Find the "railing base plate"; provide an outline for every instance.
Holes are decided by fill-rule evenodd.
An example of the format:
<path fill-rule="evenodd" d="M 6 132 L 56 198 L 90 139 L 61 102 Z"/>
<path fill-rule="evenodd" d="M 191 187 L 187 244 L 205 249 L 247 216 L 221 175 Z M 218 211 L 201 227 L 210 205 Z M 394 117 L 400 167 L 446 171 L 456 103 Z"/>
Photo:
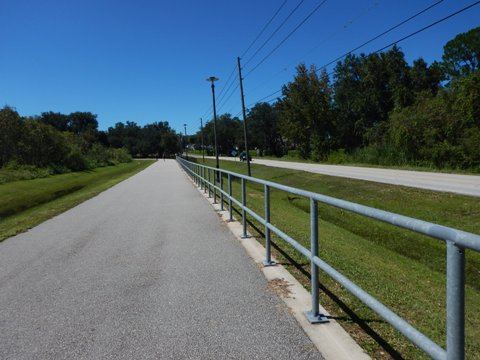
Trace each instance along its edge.
<path fill-rule="evenodd" d="M 312 324 L 319 323 L 325 323 L 329 322 L 329 319 L 324 315 L 323 314 L 313 315 L 311 310 L 306 310 L 308 311 L 304 311 L 305 316 L 306 316 L 308 321 Z"/>
<path fill-rule="evenodd" d="M 265 260 L 261 263 L 263 263 L 264 267 L 275 266 L 278 264 L 274 261 L 269 261 Z"/>

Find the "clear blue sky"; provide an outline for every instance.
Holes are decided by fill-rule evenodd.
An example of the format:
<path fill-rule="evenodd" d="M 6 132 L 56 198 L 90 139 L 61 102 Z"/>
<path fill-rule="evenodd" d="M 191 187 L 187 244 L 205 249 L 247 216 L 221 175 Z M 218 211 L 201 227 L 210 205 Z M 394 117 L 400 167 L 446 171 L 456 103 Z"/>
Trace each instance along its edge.
<path fill-rule="evenodd" d="M 45 111 L 68 113 L 75 111 L 89 111 L 98 115 L 100 129 L 106 129 L 118 122 L 134 121 L 141 125 L 157 121 L 168 121 L 175 130 L 183 132 L 183 123 L 187 124 L 187 133 L 198 131 L 200 118 L 211 119 L 211 89 L 205 79 L 213 74 L 220 78 L 216 88 L 218 96 L 236 64 L 236 57 L 243 53 L 284 0 L 204 0 L 200 1 L 124 0 L 0 0 L 0 106 L 11 105 L 22 115 L 35 115 Z M 293 78 L 296 65 L 301 62 L 322 66 L 335 58 L 437 1 L 433 0 L 327 0 L 321 8 L 265 62 L 245 78 L 244 86 L 247 105 L 277 90 Z M 429 63 L 441 59 L 444 44 L 459 33 L 480 25 L 480 5 L 399 44 L 409 62 L 421 56 Z M 428 12 L 363 48 L 355 53 L 374 51 L 475 1 L 445 0 Z M 257 56 L 244 66 L 245 75 L 322 1 L 316 0 L 305 1 Z M 243 58 L 245 62 L 301 0 L 288 0 L 265 33 Z M 238 90 L 228 101 L 218 101 L 219 113 L 239 114 L 241 110 Z"/>

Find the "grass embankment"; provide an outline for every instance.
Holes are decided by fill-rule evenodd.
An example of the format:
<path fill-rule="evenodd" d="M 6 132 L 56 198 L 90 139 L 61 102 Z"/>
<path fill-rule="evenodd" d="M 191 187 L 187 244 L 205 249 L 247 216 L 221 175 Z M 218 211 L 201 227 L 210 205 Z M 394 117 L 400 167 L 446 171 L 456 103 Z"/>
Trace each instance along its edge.
<path fill-rule="evenodd" d="M 442 242 L 344 211 L 330 206 L 319 204 L 319 219 L 320 257 L 389 307 L 445 348 L 445 246 Z M 465 196 L 321 175 L 292 170 L 253 165 L 253 176 L 378 208 L 475 233 L 480 233 L 480 210 L 478 198 Z M 321 273 L 321 302 L 371 356 L 378 359 L 391 358 L 423 359 L 428 357 L 382 319 L 326 275 Z M 305 199 L 278 191 L 271 190 L 271 222 L 309 248 L 309 202 Z M 467 250 L 466 259 L 466 329 L 467 359 L 480 359 L 480 254 Z M 309 265 L 307 260 L 278 237 L 273 237 L 276 249 L 274 254 L 305 286 L 309 287 Z M 247 204 L 259 214 L 263 214 L 263 187 L 253 184 L 247 184 Z M 222 168 L 245 174 L 245 164 L 225 161 L 220 164 Z M 254 228 L 250 228 L 260 242 L 263 229 L 251 219 Z M 234 182 L 234 195 L 240 197 L 239 182 Z"/>
<path fill-rule="evenodd" d="M 0 185 L 0 241 L 32 227 L 54 216 L 67 210 L 92 197 L 149 166 L 154 161 L 132 161 L 132 162 L 85 171 L 56 175 L 30 180 L 15 181 Z"/>

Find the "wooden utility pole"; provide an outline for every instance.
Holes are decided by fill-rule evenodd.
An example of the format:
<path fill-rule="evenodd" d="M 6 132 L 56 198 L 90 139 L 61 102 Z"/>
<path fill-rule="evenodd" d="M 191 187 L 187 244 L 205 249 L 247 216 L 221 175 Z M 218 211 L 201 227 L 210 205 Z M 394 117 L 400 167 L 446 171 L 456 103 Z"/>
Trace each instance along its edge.
<path fill-rule="evenodd" d="M 241 71 L 240 57 L 237 57 L 238 68 L 239 76 L 240 90 L 242 107 L 243 121 L 244 134 L 245 146 L 246 157 L 247 167 L 247 176 L 251 176 L 250 160 L 249 153 L 247 138 L 247 134 L 246 113 L 244 99 L 243 85 L 243 81 Z"/>

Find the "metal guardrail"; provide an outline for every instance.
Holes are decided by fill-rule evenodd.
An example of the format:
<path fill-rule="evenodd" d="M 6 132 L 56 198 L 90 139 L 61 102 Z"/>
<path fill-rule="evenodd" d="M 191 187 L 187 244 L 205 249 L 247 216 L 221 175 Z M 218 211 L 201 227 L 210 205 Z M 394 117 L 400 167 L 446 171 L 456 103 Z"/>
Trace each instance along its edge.
<path fill-rule="evenodd" d="M 177 156 L 177 161 L 198 186 L 212 197 L 212 192 L 216 204 L 218 193 L 221 207 L 223 211 L 225 196 L 228 203 L 229 219 L 233 220 L 232 207 L 233 203 L 240 207 L 242 212 L 243 237 L 248 237 L 246 215 L 248 214 L 265 226 L 265 244 L 266 254 L 264 265 L 274 265 L 271 259 L 271 231 L 283 239 L 311 261 L 311 286 L 312 308 L 305 313 L 310 322 L 327 322 L 327 318 L 319 312 L 319 292 L 318 269 L 321 269 L 384 319 L 432 358 L 442 360 L 463 360 L 465 356 L 465 252 L 466 248 L 480 252 L 480 236 L 459 230 L 358 204 L 244 175 L 187 161 Z M 326 204 L 438 239 L 446 242 L 447 254 L 447 266 L 446 273 L 447 279 L 446 310 L 447 314 L 446 335 L 446 350 L 433 341 L 320 258 L 318 254 L 318 202 Z M 311 242 L 310 251 L 287 234 L 270 223 L 270 189 L 276 189 L 310 199 L 310 232 Z M 246 181 L 264 185 L 265 212 L 263 217 L 247 207 Z M 232 196 L 232 178 L 241 179 L 241 202 Z M 224 189 L 223 176 L 228 178 L 227 190 Z"/>

